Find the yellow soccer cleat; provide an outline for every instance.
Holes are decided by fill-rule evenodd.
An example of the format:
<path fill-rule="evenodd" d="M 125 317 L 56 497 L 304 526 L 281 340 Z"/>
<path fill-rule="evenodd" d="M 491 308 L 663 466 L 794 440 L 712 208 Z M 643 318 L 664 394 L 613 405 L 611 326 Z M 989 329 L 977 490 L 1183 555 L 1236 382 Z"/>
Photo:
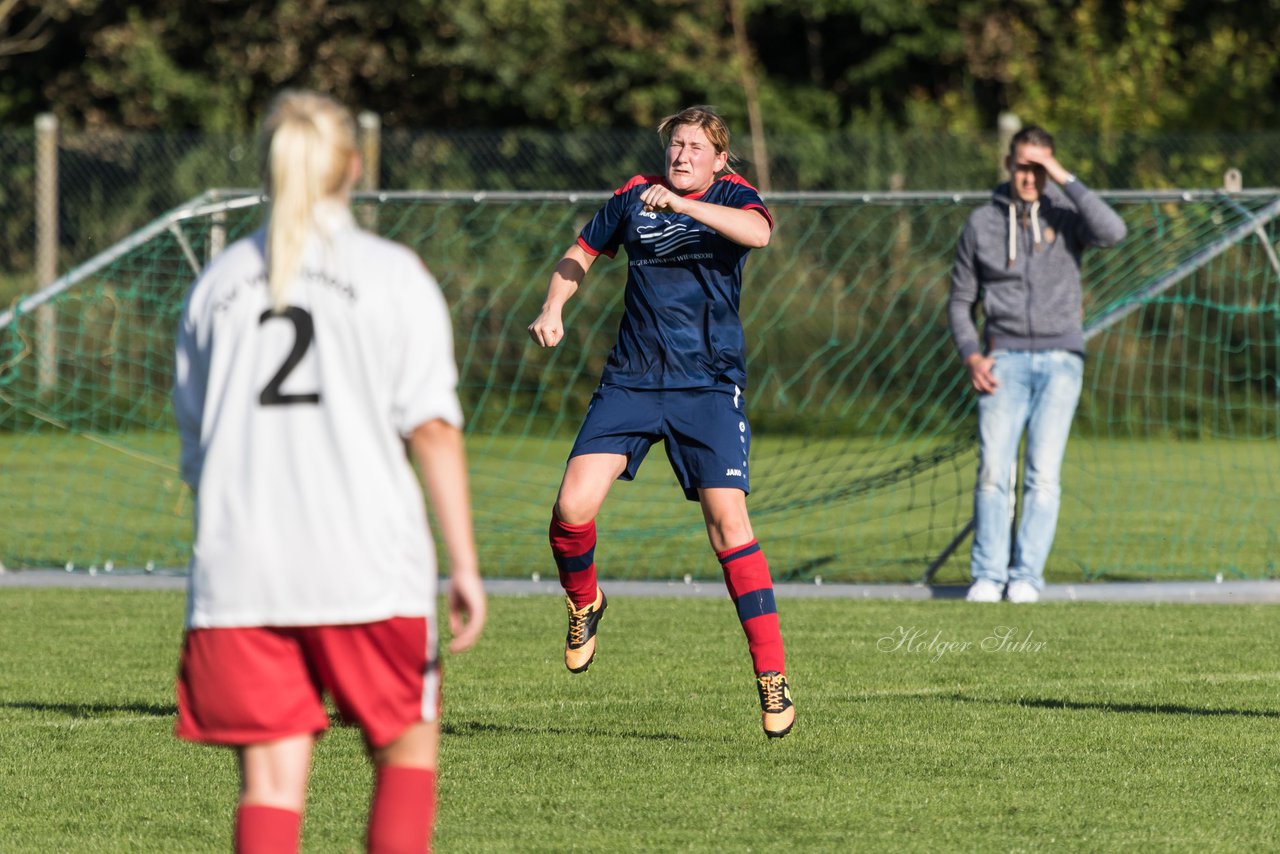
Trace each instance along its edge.
<path fill-rule="evenodd" d="M 595 655 L 597 625 L 607 605 L 603 592 L 598 587 L 595 602 L 576 610 L 571 598 L 566 597 L 569 620 L 565 649 L 565 663 L 570 672 L 579 673 L 587 670 Z"/>
<path fill-rule="evenodd" d="M 757 675 L 757 683 L 762 713 L 762 723 L 765 734 L 770 738 L 780 738 L 789 733 L 794 724 L 796 712 L 792 702 L 786 676 L 776 671 L 767 671 Z"/>

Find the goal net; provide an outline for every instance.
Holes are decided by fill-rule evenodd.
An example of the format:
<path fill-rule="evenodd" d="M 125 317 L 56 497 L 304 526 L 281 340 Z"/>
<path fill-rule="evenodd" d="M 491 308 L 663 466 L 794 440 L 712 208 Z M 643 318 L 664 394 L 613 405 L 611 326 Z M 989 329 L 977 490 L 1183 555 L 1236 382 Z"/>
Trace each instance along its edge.
<path fill-rule="evenodd" d="M 778 227 L 770 247 L 750 253 L 744 277 L 742 315 L 749 347 L 747 405 L 754 431 L 750 512 L 777 580 L 915 581 L 933 567 L 937 581 L 965 580 L 975 469 L 975 402 L 948 336 L 945 307 L 955 241 L 968 213 L 989 198 L 983 193 L 775 194 L 768 200 Z M 1280 193 L 1128 192 L 1105 194 L 1130 226 L 1122 245 L 1085 256 L 1087 351 L 1085 387 L 1064 466 L 1061 521 L 1048 568 L 1049 579 L 1274 577 L 1280 557 L 1280 441 L 1280 264 L 1276 257 Z M 193 199 L 0 314 L 0 562 L 10 567 L 46 566 L 125 570 L 185 567 L 190 538 L 190 498 L 177 475 L 177 443 L 168 400 L 175 324 L 184 292 L 208 257 L 260 225 L 263 200 L 250 192 L 218 191 Z M 605 197 L 597 193 L 384 193 L 357 196 L 357 214 L 369 228 L 416 249 L 440 281 L 453 314 L 472 473 L 477 532 L 485 573 L 496 578 L 553 575 L 545 531 L 567 452 L 613 340 L 622 303 L 626 259 L 601 260 L 566 310 L 566 340 L 552 351 L 536 348 L 524 331 L 540 307 L 551 267 Z M 599 519 L 601 574 L 613 578 L 704 579 L 719 575 L 696 505 L 685 501 L 660 453 L 648 459 L 635 482 L 616 484 Z"/>

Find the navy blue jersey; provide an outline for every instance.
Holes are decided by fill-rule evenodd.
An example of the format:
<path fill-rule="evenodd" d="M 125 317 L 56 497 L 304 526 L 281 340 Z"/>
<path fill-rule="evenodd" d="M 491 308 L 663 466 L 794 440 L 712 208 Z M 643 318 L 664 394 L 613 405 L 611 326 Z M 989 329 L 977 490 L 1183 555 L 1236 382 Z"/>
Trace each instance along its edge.
<path fill-rule="evenodd" d="M 687 215 L 645 211 L 640 196 L 647 186 L 665 182 L 658 176 L 635 176 L 619 189 L 584 228 L 577 241 L 589 254 L 614 256 L 619 246 L 626 247 L 628 269 L 623 314 L 616 343 L 610 354 L 600 381 L 636 389 L 700 389 L 729 384 L 746 388 L 745 346 L 739 311 L 742 271 L 749 248 L 731 241 Z M 772 220 L 756 189 L 736 174 L 718 178 L 702 195 L 690 197 L 703 202 L 759 211 L 772 225 Z"/>

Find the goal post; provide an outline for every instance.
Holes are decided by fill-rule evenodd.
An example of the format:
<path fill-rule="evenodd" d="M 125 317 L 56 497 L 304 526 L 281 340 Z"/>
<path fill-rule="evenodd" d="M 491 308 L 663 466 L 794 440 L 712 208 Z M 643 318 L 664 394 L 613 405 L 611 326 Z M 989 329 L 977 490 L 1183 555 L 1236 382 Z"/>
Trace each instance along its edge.
<path fill-rule="evenodd" d="M 945 307 L 954 245 L 965 218 L 989 193 L 771 193 L 767 200 L 778 226 L 770 247 L 751 253 L 745 270 L 741 311 L 748 343 L 747 405 L 753 428 L 751 518 L 778 580 L 916 581 L 970 520 L 976 460 L 974 402 L 948 336 Z M 1061 521 L 1048 579 L 1275 576 L 1280 536 L 1272 503 L 1280 488 L 1280 271 L 1275 267 L 1280 191 L 1103 192 L 1129 225 L 1129 236 L 1115 249 L 1085 255 L 1086 326 L 1090 329 L 1085 385 L 1064 467 Z M 209 256 L 260 225 L 263 199 L 256 192 L 223 190 L 194 198 L 0 314 L 0 506 L 0 562 L 9 567 L 183 568 L 190 539 L 190 500 L 176 473 L 177 443 L 169 404 L 175 324 L 184 292 Z M 602 259 L 566 309 L 566 340 L 554 350 L 537 349 L 524 332 L 542 302 L 550 269 L 607 193 L 381 192 L 358 193 L 355 200 L 381 234 L 415 248 L 440 281 L 453 316 L 481 557 L 490 577 L 522 577 L 553 572 L 544 534 L 567 451 L 617 330 L 626 259 Z M 718 574 L 697 508 L 685 501 L 661 455 L 651 456 L 635 482 L 616 485 L 600 517 L 602 576 L 619 578 L 712 578 Z M 51 393 L 40 394 L 33 350 L 35 308 L 56 305 L 58 381 Z M 938 582 L 967 578 L 967 561 L 952 553 L 935 567 Z"/>

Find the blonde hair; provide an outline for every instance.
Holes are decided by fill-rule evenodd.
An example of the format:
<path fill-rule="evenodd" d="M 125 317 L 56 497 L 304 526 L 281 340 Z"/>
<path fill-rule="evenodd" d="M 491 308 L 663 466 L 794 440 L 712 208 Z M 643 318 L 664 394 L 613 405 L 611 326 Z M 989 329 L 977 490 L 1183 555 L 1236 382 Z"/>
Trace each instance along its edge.
<path fill-rule="evenodd" d="M 281 311 L 286 305 L 287 291 L 299 273 L 307 238 L 314 229 L 316 204 L 327 198 L 343 198 L 349 191 L 350 162 L 356 151 L 355 125 L 350 112 L 333 98 L 310 91 L 284 90 L 273 99 L 261 128 L 259 142 L 264 182 L 270 198 L 266 246 L 268 284 L 274 310 Z"/>
<path fill-rule="evenodd" d="M 718 153 L 728 153 L 725 170 L 734 173 L 733 165 L 739 162 L 739 157 L 730 150 L 730 132 L 726 123 L 713 106 L 705 105 L 689 106 L 677 113 L 663 119 L 659 124 L 657 130 L 664 145 L 668 144 L 677 126 L 691 125 L 702 129 L 708 140 Z"/>

